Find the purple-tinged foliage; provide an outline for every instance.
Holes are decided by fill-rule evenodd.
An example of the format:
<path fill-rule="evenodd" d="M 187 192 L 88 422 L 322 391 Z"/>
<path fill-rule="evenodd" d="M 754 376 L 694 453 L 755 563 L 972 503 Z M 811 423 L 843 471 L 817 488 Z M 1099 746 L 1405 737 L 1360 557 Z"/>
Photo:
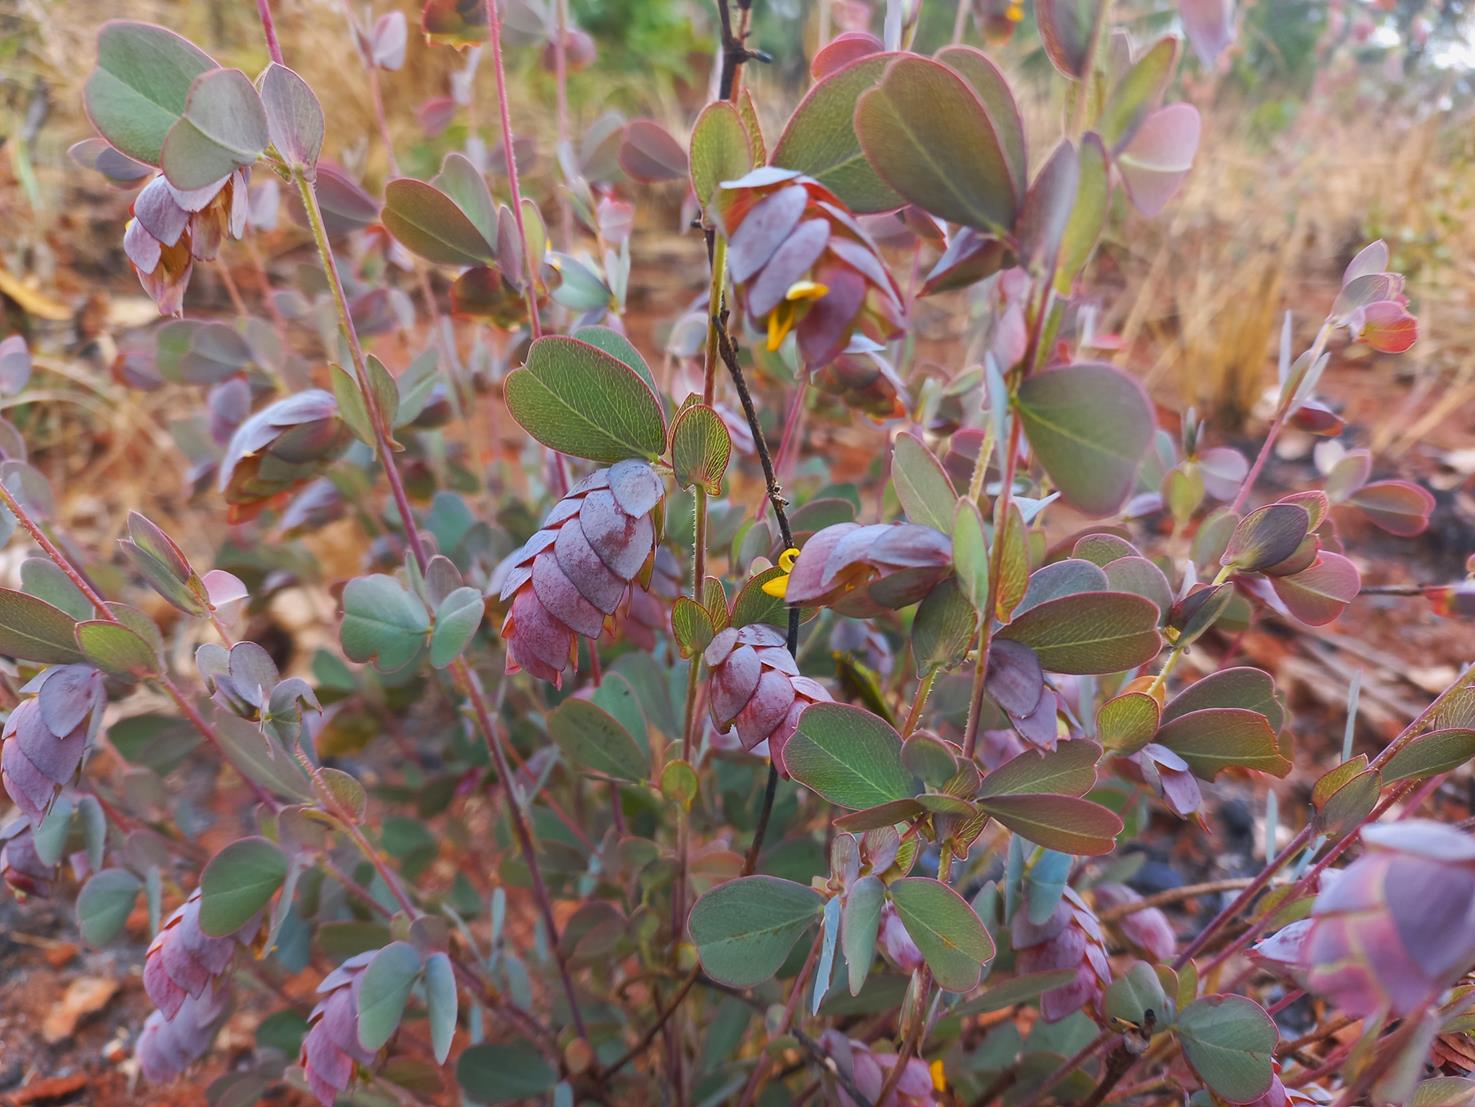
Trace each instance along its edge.
<path fill-rule="evenodd" d="M 896 1053 L 878 1053 L 866 1042 L 849 1038 L 838 1030 L 828 1030 L 820 1037 L 820 1043 L 833 1061 L 838 1071 L 849 1079 L 860 1094 L 875 1107 L 933 1107 L 940 1102 L 927 1063 L 918 1057 L 910 1057 L 905 1060 L 902 1071 L 884 1100 L 879 1098 L 894 1067 L 901 1062 Z M 844 1107 L 861 1107 L 842 1086 L 835 1091 L 836 1101 Z"/>
<path fill-rule="evenodd" d="M 330 392 L 319 389 L 310 389 L 276 401 L 247 419 L 233 434 L 220 466 L 216 487 L 230 506 L 233 519 L 251 519 L 274 497 L 293 490 L 317 476 L 346 449 L 352 437 L 348 425 L 339 415 L 338 403 Z"/>
<path fill-rule="evenodd" d="M 1475 963 L 1475 837 L 1431 820 L 1412 820 L 1368 828 L 1363 833 L 1364 855 L 1340 872 L 1317 897 L 1301 953 L 1308 986 L 1350 1014 L 1367 1016 L 1382 1012 L 1400 1018 L 1421 1010 Z"/>
<path fill-rule="evenodd" d="M 1167 916 L 1158 907 L 1140 907 L 1142 897 L 1126 885 L 1114 883 L 1102 883 L 1092 889 L 1094 904 L 1098 911 L 1125 907 L 1129 910 L 1108 924 L 1126 943 L 1152 961 L 1162 963 L 1171 962 L 1177 951 L 1177 940 Z"/>
<path fill-rule="evenodd" d="M 241 239 L 246 232 L 249 212 L 247 194 L 249 170 L 238 170 L 214 184 L 191 190 L 179 190 L 161 174 L 152 179 L 135 198 L 124 236 L 124 250 L 139 279 L 163 315 L 180 315 L 195 261 L 214 260 L 225 238 Z"/>

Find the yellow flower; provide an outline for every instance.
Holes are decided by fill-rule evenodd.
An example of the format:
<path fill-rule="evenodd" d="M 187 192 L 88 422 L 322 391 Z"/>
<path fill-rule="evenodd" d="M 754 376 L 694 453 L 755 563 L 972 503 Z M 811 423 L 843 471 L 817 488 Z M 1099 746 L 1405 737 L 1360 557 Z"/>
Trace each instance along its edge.
<path fill-rule="evenodd" d="M 946 1084 L 943 1061 L 939 1058 L 931 1062 L 929 1066 L 929 1070 L 934 1088 L 937 1092 L 941 1093 L 946 1091 Z"/>
<path fill-rule="evenodd" d="M 1018 24 L 1023 18 L 1023 12 L 1022 5 L 1018 3 L 1010 3 L 1007 7 L 1005 13 L 1005 18 L 1009 22 Z"/>
<path fill-rule="evenodd" d="M 761 585 L 761 590 L 767 595 L 781 599 L 785 598 L 789 582 L 789 576 L 799 555 L 799 550 L 794 547 L 789 547 L 779 557 L 778 566 L 782 571 L 782 575 L 777 576 Z"/>
<path fill-rule="evenodd" d="M 771 311 L 768 317 L 768 350 L 777 351 L 787 335 L 800 318 L 802 306 L 819 299 L 828 293 L 828 286 L 811 280 L 800 280 L 790 286 L 783 301 Z"/>

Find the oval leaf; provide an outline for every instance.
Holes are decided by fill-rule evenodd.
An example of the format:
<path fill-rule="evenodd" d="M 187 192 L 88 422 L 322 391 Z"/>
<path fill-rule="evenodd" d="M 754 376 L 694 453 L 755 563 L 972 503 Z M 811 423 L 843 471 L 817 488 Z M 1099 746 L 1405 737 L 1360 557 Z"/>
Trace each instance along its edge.
<path fill-rule="evenodd" d="M 770 979 L 783 964 L 800 934 L 818 918 L 826 900 L 819 892 L 795 882 L 768 876 L 750 876 L 723 883 L 704 894 L 692 908 L 687 928 L 698 949 L 704 970 L 714 979 L 734 987 L 750 987 Z"/>
<path fill-rule="evenodd" d="M 1034 650 L 1045 670 L 1059 673 L 1084 675 L 1120 672 L 1146 663 L 1157 655 L 1162 645 L 1157 629 L 1159 613 L 1155 603 L 1129 593 L 1085 592 L 1049 600 L 1025 612 L 1000 632 L 1001 638 L 1020 642 Z"/>
<path fill-rule="evenodd" d="M 279 846 L 262 837 L 247 837 L 231 843 L 213 857 L 201 875 L 200 927 L 208 936 L 228 937 L 236 934 L 262 910 L 285 881 L 289 860 Z"/>
<path fill-rule="evenodd" d="M 855 811 L 913 797 L 920 792 L 917 782 L 903 765 L 901 736 L 881 719 L 860 707 L 836 703 L 818 703 L 806 709 L 784 751 L 784 764 L 793 778 L 832 803 Z"/>
<path fill-rule="evenodd" d="M 967 992 L 979 983 L 983 966 L 992 960 L 995 952 L 994 944 L 978 915 L 960 895 L 938 880 L 921 877 L 906 877 L 894 881 L 889 888 L 890 896 L 907 931 L 920 950 L 939 987 L 952 992 Z"/>

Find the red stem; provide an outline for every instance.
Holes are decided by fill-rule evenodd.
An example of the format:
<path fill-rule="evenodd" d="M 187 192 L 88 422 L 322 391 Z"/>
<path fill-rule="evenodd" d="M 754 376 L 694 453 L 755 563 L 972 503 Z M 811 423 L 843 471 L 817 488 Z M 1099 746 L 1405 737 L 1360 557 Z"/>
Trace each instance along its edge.
<path fill-rule="evenodd" d="M 276 64 L 285 66 L 283 55 L 277 36 L 273 17 L 270 9 L 269 0 L 257 0 L 257 8 L 271 60 Z"/>

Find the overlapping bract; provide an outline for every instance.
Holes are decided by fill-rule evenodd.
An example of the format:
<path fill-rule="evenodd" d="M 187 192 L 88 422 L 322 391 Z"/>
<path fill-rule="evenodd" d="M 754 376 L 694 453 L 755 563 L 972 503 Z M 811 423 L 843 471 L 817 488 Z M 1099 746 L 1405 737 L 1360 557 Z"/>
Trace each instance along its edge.
<path fill-rule="evenodd" d="M 1109 882 L 1096 885 L 1093 890 L 1094 902 L 1099 909 L 1132 905 L 1131 909 L 1110 924 L 1113 930 L 1129 944 L 1154 962 L 1165 963 L 1171 961 L 1177 952 L 1177 939 L 1166 915 L 1158 907 L 1141 907 L 1142 897 L 1127 885 Z"/>
<path fill-rule="evenodd" d="M 524 670 L 541 679 L 559 684 L 564 670 L 577 655 L 577 637 L 598 638 L 607 622 L 630 598 L 632 583 L 651 580 L 663 518 L 665 486 L 649 463 L 631 459 L 600 469 L 576 484 L 550 512 L 541 528 L 498 568 L 501 602 L 511 602 L 502 627 L 509 673 Z"/>
<path fill-rule="evenodd" d="M 1422 1009 L 1475 962 L 1475 838 L 1432 820 L 1411 820 L 1367 828 L 1362 835 L 1367 851 L 1319 893 L 1300 953 L 1308 987 L 1326 996 L 1348 1015 L 1367 1016 L 1380 1012 L 1401 1018 Z"/>
<path fill-rule="evenodd" d="M 877 420 L 900 418 L 906 414 L 908 399 L 905 385 L 880 349 L 856 349 L 857 342 L 852 342 L 851 347 L 813 372 L 812 382 L 819 391 L 832 396 L 847 407 L 861 412 Z M 874 345 L 866 341 L 867 348 Z"/>
<path fill-rule="evenodd" d="M 228 1012 L 228 994 L 224 988 L 211 985 L 197 997 L 186 997 L 173 1018 L 166 1017 L 162 1011 L 156 1010 L 149 1015 L 136 1043 L 135 1052 L 142 1075 L 151 1082 L 162 1083 L 175 1079 L 208 1051 Z"/>
<path fill-rule="evenodd" d="M 321 997 L 309 1015 L 309 1029 L 303 1040 L 300 1060 L 310 1087 L 324 1107 L 331 1107 L 338 1095 L 349 1087 L 354 1077 L 355 1063 L 369 1066 L 375 1059 L 377 1053 L 362 1046 L 358 1036 L 358 995 L 365 970 L 377 951 L 373 950 L 353 956 L 324 978 L 317 990 Z"/>
<path fill-rule="evenodd" d="M 1011 935 L 1020 973 L 1035 973 L 1069 969 L 1076 973 L 1074 981 L 1045 992 L 1040 999 L 1040 1016 L 1048 1022 L 1055 1022 L 1083 1008 L 1096 1009 L 1112 976 L 1101 926 L 1095 915 L 1074 889 L 1067 886 L 1050 917 L 1041 925 L 1030 922 L 1027 911 L 1017 912 L 1012 923 Z"/>
<path fill-rule="evenodd" d="M 346 449 L 352 437 L 347 423 L 340 417 L 337 402 L 331 393 L 320 389 L 309 389 L 276 401 L 247 419 L 233 434 L 219 469 L 217 487 L 231 506 L 232 519 L 239 521 L 256 515 L 268 500 L 314 478 Z"/>
<path fill-rule="evenodd" d="M 0 879 L 20 897 L 33 896 L 44 898 L 50 894 L 56 874 L 56 866 L 43 862 L 35 847 L 33 830 L 28 819 L 22 817 L 13 820 L 0 830 Z"/>
<path fill-rule="evenodd" d="M 34 826 L 39 826 L 59 793 L 76 777 L 94 736 L 104 698 L 101 673 L 87 664 L 52 666 L 21 689 L 36 695 L 23 701 L 10 713 L 0 737 L 0 784 Z"/>
<path fill-rule="evenodd" d="M 827 690 L 815 680 L 801 675 L 782 635 L 766 624 L 753 624 L 738 628 L 730 627 L 718 632 L 702 655 L 708 669 L 708 697 L 712 719 L 719 732 L 734 727 L 744 748 L 751 751 L 766 741 L 775 766 L 783 772 L 783 747 L 791 737 L 804 710 L 812 703 L 832 700 Z"/>
<path fill-rule="evenodd" d="M 716 196 L 715 215 L 729 243 L 728 266 L 751 324 L 766 333 L 769 349 L 777 350 L 790 330 L 796 331 L 800 356 L 811 369 L 824 366 L 843 353 L 855 332 L 881 343 L 900 335 L 906 321 L 901 293 L 868 236 L 837 197 L 817 181 L 793 171 L 764 167 L 723 185 Z"/>
<path fill-rule="evenodd" d="M 630 592 L 628 607 L 618 629 L 622 637 L 643 651 L 650 652 L 656 648 L 657 642 L 669 632 L 671 607 L 680 592 L 681 566 L 673 553 L 665 547 L 658 547 L 649 583 L 646 587 L 633 587 Z"/>
<path fill-rule="evenodd" d="M 168 1022 L 178 1017 L 188 999 L 199 999 L 209 989 L 218 985 L 230 970 L 237 948 L 249 942 L 259 920 L 253 919 L 231 937 L 210 937 L 200 927 L 201 892 L 197 889 L 182 905 L 165 920 L 146 952 L 143 974 L 144 987 L 151 1000 Z"/>
<path fill-rule="evenodd" d="M 892 1090 L 883 1101 L 879 1098 L 890 1074 L 898 1060 L 897 1054 L 874 1053 L 865 1042 L 849 1038 L 841 1032 L 831 1029 L 821 1034 L 820 1043 L 833 1059 L 838 1070 L 852 1081 L 856 1089 L 877 1107 L 931 1107 L 939 1101 L 926 1060 L 914 1056 L 908 1058 Z M 846 1107 L 859 1107 L 842 1087 L 837 1092 L 838 1102 Z"/>
<path fill-rule="evenodd" d="M 803 547 L 788 577 L 786 599 L 792 604 L 833 607 L 840 614 L 863 618 L 920 602 L 951 569 L 952 549 L 950 538 L 931 528 L 917 524 L 872 524 L 840 523 L 821 529 Z"/>
<path fill-rule="evenodd" d="M 247 187 L 249 170 L 238 170 L 227 177 L 203 188 L 185 191 L 175 188 L 161 173 L 148 183 L 135 198 L 124 234 L 124 249 L 141 283 L 163 314 L 180 314 L 195 261 L 213 260 L 226 236 L 239 240 L 246 232 L 249 214 Z"/>
<path fill-rule="evenodd" d="M 197 889 L 163 924 L 146 951 L 143 974 L 144 989 L 157 1009 L 147 1020 L 136 1044 L 136 1054 L 145 1077 L 154 1081 L 170 1081 L 206 1052 L 226 1015 L 229 995 L 228 978 L 238 949 L 250 941 L 259 924 L 259 915 L 230 937 L 211 937 L 200 927 L 201 892 Z"/>

